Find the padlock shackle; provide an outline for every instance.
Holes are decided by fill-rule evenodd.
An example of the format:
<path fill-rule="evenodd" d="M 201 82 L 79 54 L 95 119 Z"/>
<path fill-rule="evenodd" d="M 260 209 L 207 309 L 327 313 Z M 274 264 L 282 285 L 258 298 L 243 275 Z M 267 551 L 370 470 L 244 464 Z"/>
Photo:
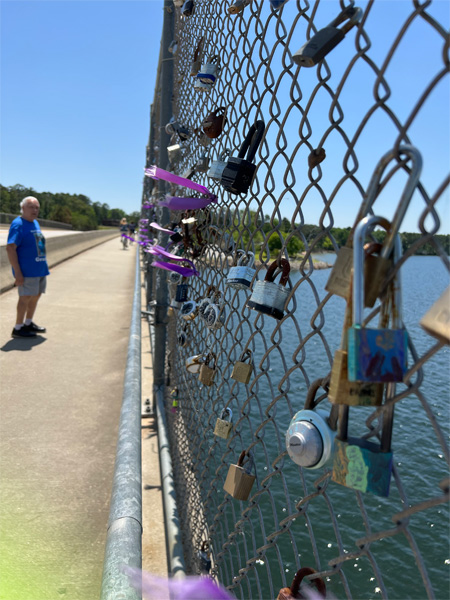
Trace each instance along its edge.
<path fill-rule="evenodd" d="M 315 402 L 315 399 L 317 392 L 322 385 L 323 381 L 323 378 L 319 378 L 313 381 L 308 389 L 307 395 L 304 406 L 304 410 L 313 410 L 317 407 L 318 403 Z"/>
<path fill-rule="evenodd" d="M 336 27 L 342 23 L 348 20 L 350 21 L 340 30 L 346 33 L 355 25 L 361 20 L 363 13 L 361 8 L 350 5 L 345 8 L 329 25 L 329 27 Z"/>
<path fill-rule="evenodd" d="M 397 210 L 392 220 L 391 233 L 387 235 L 384 241 L 381 257 L 388 259 L 394 243 L 393 239 L 396 233 L 398 232 L 414 191 L 419 181 L 423 165 L 422 157 L 419 151 L 412 145 L 405 144 L 398 147 L 398 155 L 394 148 L 387 152 L 379 161 L 373 173 L 363 200 L 351 231 L 347 240 L 346 246 L 351 247 L 355 231 L 358 224 L 368 213 L 374 204 L 380 191 L 380 185 L 382 176 L 389 163 L 400 156 L 405 155 L 411 159 L 413 164 L 407 183 L 399 202 Z"/>
<path fill-rule="evenodd" d="M 353 285 L 352 296 L 353 304 L 352 308 L 353 314 L 353 326 L 361 326 L 363 319 L 364 295 L 364 262 L 365 258 L 364 245 L 364 241 L 368 231 L 372 230 L 377 225 L 381 225 L 388 233 L 392 225 L 385 218 L 375 215 L 364 217 L 358 224 L 355 230 L 353 257 Z"/>
<path fill-rule="evenodd" d="M 247 266 L 251 268 L 254 266 L 255 257 L 254 253 L 250 251 L 246 252 L 242 250 L 243 251 L 238 251 L 242 253 L 242 256 L 238 259 L 237 266 L 243 266 L 242 264 L 245 260 L 246 262 L 245 266 Z"/>
<path fill-rule="evenodd" d="M 273 261 L 269 267 L 265 276 L 264 281 L 273 282 L 275 278 L 280 270 L 282 271 L 282 275 L 280 279 L 280 285 L 286 286 L 289 277 L 290 269 L 290 265 L 288 259 L 281 259 L 279 266 L 277 260 Z"/>
<path fill-rule="evenodd" d="M 254 463 L 253 459 L 249 451 L 245 450 L 243 450 L 240 455 L 237 462 L 237 466 L 243 468 L 243 465 L 246 454 L 248 456 L 248 460 L 250 463 L 250 468 L 249 470 L 245 469 L 246 472 L 250 473 L 251 469 L 251 467 Z"/>
<path fill-rule="evenodd" d="M 301 582 L 306 576 L 314 574 L 318 572 L 314 569 L 309 567 L 304 567 L 297 571 L 290 588 L 291 593 L 293 597 L 303 598 L 303 595 L 299 595 Z M 324 598 L 326 597 L 326 585 L 321 577 L 318 577 L 309 581 L 310 584 L 315 586 L 319 594 Z"/>
<path fill-rule="evenodd" d="M 250 362 L 252 358 L 252 352 L 250 349 L 246 349 L 241 355 L 239 359 L 240 362 L 245 362 L 248 358 Z"/>
<path fill-rule="evenodd" d="M 204 39 L 203 35 L 199 40 L 199 41 L 196 48 L 194 52 L 194 61 L 197 61 L 199 57 L 199 55 L 202 49 Z"/>
<path fill-rule="evenodd" d="M 224 420 L 229 417 L 229 422 L 233 421 L 232 420 L 232 412 L 231 408 L 227 407 L 223 409 L 221 413 L 220 419 Z"/>
<path fill-rule="evenodd" d="M 258 120 L 251 126 L 243 143 L 238 154 L 238 158 L 243 159 L 245 158 L 248 162 L 253 162 L 257 151 L 263 137 L 265 128 L 265 124 L 263 120 Z"/>

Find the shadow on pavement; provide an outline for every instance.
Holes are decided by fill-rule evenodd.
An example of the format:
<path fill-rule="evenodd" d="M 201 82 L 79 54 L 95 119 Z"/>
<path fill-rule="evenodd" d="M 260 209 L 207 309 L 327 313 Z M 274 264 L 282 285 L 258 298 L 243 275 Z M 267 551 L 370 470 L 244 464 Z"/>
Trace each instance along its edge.
<path fill-rule="evenodd" d="M 25 339 L 13 338 L 3 345 L 0 350 L 4 352 L 17 351 L 30 351 L 33 347 L 41 344 L 47 340 L 47 338 L 41 336 L 37 336 L 33 338 Z"/>

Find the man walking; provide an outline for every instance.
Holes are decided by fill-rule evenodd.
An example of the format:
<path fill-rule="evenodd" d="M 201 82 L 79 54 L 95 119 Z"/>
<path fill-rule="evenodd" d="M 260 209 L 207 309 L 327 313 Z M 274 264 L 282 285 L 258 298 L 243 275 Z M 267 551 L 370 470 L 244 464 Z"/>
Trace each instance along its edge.
<path fill-rule="evenodd" d="M 33 323 L 33 318 L 39 298 L 46 288 L 46 277 L 49 273 L 46 257 L 45 239 L 40 229 L 37 219 L 40 207 L 39 201 L 35 197 L 29 196 L 20 201 L 21 215 L 12 221 L 9 231 L 6 249 L 9 261 L 12 267 L 19 296 L 16 322 L 11 335 L 16 338 L 25 338 L 34 337 L 38 333 L 43 333 L 47 330 Z"/>

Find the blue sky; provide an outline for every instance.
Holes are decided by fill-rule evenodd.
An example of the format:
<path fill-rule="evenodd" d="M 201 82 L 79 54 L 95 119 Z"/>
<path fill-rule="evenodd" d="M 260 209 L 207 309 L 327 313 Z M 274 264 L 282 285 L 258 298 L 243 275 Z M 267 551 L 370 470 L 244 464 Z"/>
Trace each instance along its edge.
<path fill-rule="evenodd" d="M 2 61 L 1 66 L 2 173 L 0 180 L 3 185 L 21 184 L 42 191 L 86 194 L 93 202 L 107 203 L 112 208 L 121 208 L 128 212 L 140 209 L 145 161 L 145 148 L 148 141 L 150 105 L 153 99 L 163 16 L 162 1 L 9 1 L 1 0 Z"/>
<path fill-rule="evenodd" d="M 98 202 L 130 212 L 140 208 L 146 144 L 148 140 L 150 105 L 153 99 L 163 17 L 163 0 L 55 0 L 41 1 L 1 0 L 2 55 L 1 60 L 1 184 L 6 185 L 22 184 L 40 191 L 81 193 Z M 442 44 L 434 30 L 423 21 L 417 20 L 404 37 L 387 71 L 392 93 L 389 105 L 404 121 L 431 78 L 442 65 Z M 424 164 L 422 180 L 429 194 L 433 194 L 448 172 L 450 160 L 450 89 L 448 75 L 437 87 L 417 116 L 410 130 L 411 137 L 423 154 Z M 412 9 L 412 0 L 376 0 L 366 27 L 372 41 L 371 58 L 381 65 L 396 33 Z M 383 121 L 374 119 L 361 139 L 359 152 L 361 181 L 368 182 L 377 159 L 389 149 L 396 132 Z M 369 78 L 362 63 L 353 82 L 341 95 L 346 117 L 346 130 L 352 134 L 373 99 L 373 78 Z M 333 202 L 336 227 L 352 224 L 355 211 L 354 200 L 336 198 Z M 333 73 L 331 84 L 335 90 L 345 65 L 338 60 L 354 42 L 352 38 L 334 49 L 330 62 Z M 434 0 L 427 10 L 448 29 L 450 19 L 450 0 Z M 322 0 L 317 11 L 317 24 L 327 24 L 337 13 L 338 0 Z M 423 199 L 416 198 L 404 221 L 402 231 L 417 231 L 417 216 L 423 209 Z M 442 222 L 441 234 L 450 232 L 449 190 L 436 207 Z M 315 69 L 303 69 L 299 75 L 305 99 L 316 84 Z M 404 179 L 385 189 L 386 217 L 403 187 Z M 305 222 L 319 222 L 321 202 L 310 202 L 305 215 Z M 318 103 L 310 113 L 311 123 L 316 122 L 320 132 L 330 102 L 322 112 Z M 283 20 L 289 25 L 298 9 L 296 1 L 292 0 L 283 8 Z M 324 171 L 323 187 L 329 194 L 336 182 L 333 168 Z M 305 26 L 302 21 L 292 38 L 293 52 L 302 46 Z M 288 130 L 295 146 L 298 129 L 296 124 Z M 286 200 L 284 216 L 290 216 L 295 207 Z M 333 140 L 327 144 L 327 155 L 332 156 Z M 357 4 L 366 9 L 368 0 L 360 0 Z M 264 10 L 269 14 L 269 1 L 265 0 Z"/>

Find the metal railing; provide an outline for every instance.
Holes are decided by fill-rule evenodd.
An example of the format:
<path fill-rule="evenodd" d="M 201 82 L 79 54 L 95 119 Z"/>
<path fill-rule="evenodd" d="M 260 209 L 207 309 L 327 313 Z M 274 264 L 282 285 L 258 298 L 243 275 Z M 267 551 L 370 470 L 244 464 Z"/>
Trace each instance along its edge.
<path fill-rule="evenodd" d="M 101 594 L 101 600 L 137 600 L 142 597 L 129 583 L 129 577 L 122 571 L 123 566 L 142 568 L 142 504 L 141 469 L 141 295 L 139 252 L 137 252 L 134 292 L 123 396 L 119 427 L 114 476 L 106 542 Z"/>
<path fill-rule="evenodd" d="M 197 1 L 191 17 L 183 17 L 172 2 L 165 1 L 165 20 L 146 166 L 154 164 L 181 174 L 194 167 L 205 152 L 211 164 L 227 148 L 236 156 L 251 125 L 260 118 L 265 122 L 264 138 L 255 157 L 258 171 L 247 195 L 231 195 L 201 170 L 190 176 L 218 195 L 218 202 L 201 211 L 180 213 L 194 218 L 185 249 L 201 276 L 189 278 L 190 300 L 202 299 L 211 285 L 219 292 L 226 314 L 222 328 L 210 331 L 199 317 L 186 324 L 176 307 L 168 310 L 167 337 L 154 351 L 165 358 L 166 403 L 172 462 L 187 570 L 199 573 L 201 546 L 209 542 L 212 563 L 211 574 L 240 599 L 274 598 L 302 566 L 313 567 L 325 581 L 329 592 L 340 598 L 444 598 L 448 590 L 448 388 L 448 347 L 431 341 L 417 325 L 426 308 L 418 299 L 431 305 L 448 282 L 449 260 L 440 240 L 442 214 L 448 226 L 448 135 L 441 136 L 449 115 L 437 107 L 448 106 L 448 16 L 439 2 L 361 2 L 362 16 L 343 41 L 312 70 L 295 63 L 292 54 L 352 2 L 308 2 L 290 0 L 278 11 L 267 0 L 250 2 L 239 15 L 228 15 L 229 1 Z M 324 288 L 330 272 L 318 269 L 317 258 L 330 262 L 346 240 L 341 231 L 353 224 L 379 158 L 392 149 L 397 158 L 380 185 L 376 211 L 391 219 L 411 169 L 395 152 L 405 143 L 420 149 L 425 167 L 406 215 L 419 233 L 392 272 L 403 276 L 407 326 L 409 330 L 409 370 L 390 398 L 396 412 L 393 434 L 394 461 L 390 496 L 384 499 L 333 483 L 330 464 L 317 471 L 296 466 L 286 454 L 285 437 L 292 416 L 304 406 L 308 391 L 319 380 L 321 405 L 331 411 L 326 398 L 334 353 L 340 344 L 346 302 Z M 263 278 L 273 260 L 288 259 L 291 265 L 285 314 L 280 321 L 248 309 L 247 303 L 252 291 L 234 291 L 225 283 L 231 267 L 236 264 L 237 250 L 255 253 L 257 272 L 251 284 Z M 243 449 L 253 454 L 256 480 L 247 502 L 237 501 L 222 490 L 230 465 L 235 464 Z M 386 405 L 380 408 L 351 407 L 351 422 L 360 437 L 379 444 Z M 195 50 L 200 41 L 203 62 L 216 55 L 220 57 L 220 72 L 210 92 L 198 93 L 190 72 Z M 214 385 L 206 386 L 184 368 L 189 355 L 216 354 Z M 149 296 L 165 311 L 177 288 L 167 284 L 166 272 L 153 269 Z M 202 123 L 208 114 L 222 106 L 228 110 L 223 135 L 208 142 L 202 135 Z M 181 158 L 168 162 L 167 146 L 181 142 L 175 134 L 171 139 L 164 128 L 172 116 L 192 133 L 182 144 Z M 248 385 L 231 379 L 233 367 L 247 348 L 253 352 L 253 373 Z M 224 408 L 233 409 L 232 433 L 226 441 L 213 435 L 214 427 Z M 181 214 L 156 207 L 142 213 L 163 226 L 180 221 Z M 143 199 L 154 204 L 169 187 L 145 178 Z M 414 254 L 428 247 L 434 252 L 435 280 Z M 172 413 L 170 393 L 176 385 L 179 392 L 178 410 Z M 427 39 L 426 68 L 419 41 Z M 378 305 L 367 317 L 367 322 L 378 318 Z M 179 333 L 185 332 L 188 342 L 180 346 Z M 177 42 L 176 55 L 168 51 L 173 40 Z"/>

